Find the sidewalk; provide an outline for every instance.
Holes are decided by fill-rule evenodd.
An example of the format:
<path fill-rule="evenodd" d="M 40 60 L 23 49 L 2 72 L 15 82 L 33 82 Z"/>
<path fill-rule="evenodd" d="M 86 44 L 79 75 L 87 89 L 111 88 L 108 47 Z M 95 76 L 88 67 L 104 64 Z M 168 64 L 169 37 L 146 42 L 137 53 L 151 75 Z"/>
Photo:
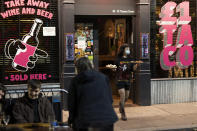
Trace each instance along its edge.
<path fill-rule="evenodd" d="M 150 131 L 161 130 L 176 129 L 180 129 L 180 131 L 186 131 L 182 129 L 185 128 L 194 128 L 191 130 L 197 131 L 197 102 L 193 103 L 189 103 L 173 104 L 166 104 L 147 106 L 127 107 L 126 108 L 126 113 L 128 120 L 126 121 L 119 120 L 115 125 L 115 131 Z M 114 108 L 117 113 L 119 118 L 120 118 L 120 113 L 118 112 L 118 108 Z"/>

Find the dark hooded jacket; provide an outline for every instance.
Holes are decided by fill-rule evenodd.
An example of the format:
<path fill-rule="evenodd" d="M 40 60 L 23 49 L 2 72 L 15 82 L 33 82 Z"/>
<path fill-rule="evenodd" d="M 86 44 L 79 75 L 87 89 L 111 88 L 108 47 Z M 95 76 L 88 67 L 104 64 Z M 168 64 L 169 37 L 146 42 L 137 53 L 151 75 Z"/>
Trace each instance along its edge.
<path fill-rule="evenodd" d="M 68 102 L 69 118 L 69 123 L 74 125 L 74 127 L 79 128 L 86 128 L 91 126 L 94 127 L 98 127 L 110 125 L 114 123 L 118 120 L 117 116 L 112 106 L 112 102 L 113 104 L 111 89 L 109 83 L 108 77 L 107 77 L 103 74 L 93 70 L 89 70 L 91 71 L 86 71 L 79 74 L 75 77 L 72 79 L 69 90 Z"/>
<path fill-rule="evenodd" d="M 14 119 L 15 119 L 16 123 L 33 123 L 35 122 L 34 115 L 34 109 L 35 104 L 33 102 L 32 103 L 28 97 L 28 93 L 27 93 L 23 96 L 25 97 L 19 98 L 19 99 L 15 104 L 12 111 Z M 53 108 L 51 103 L 48 99 L 44 97 L 40 94 L 38 100 L 37 99 L 38 116 L 39 122 L 43 123 L 48 122 L 48 117 L 50 116 L 54 116 Z"/>

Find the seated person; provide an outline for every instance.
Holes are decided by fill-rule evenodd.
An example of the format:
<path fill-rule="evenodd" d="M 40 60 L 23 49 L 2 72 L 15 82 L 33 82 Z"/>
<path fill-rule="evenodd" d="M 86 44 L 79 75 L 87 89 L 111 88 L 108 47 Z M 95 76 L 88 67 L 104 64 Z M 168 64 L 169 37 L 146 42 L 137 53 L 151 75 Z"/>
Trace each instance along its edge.
<path fill-rule="evenodd" d="M 5 99 L 6 92 L 6 88 L 1 82 L 0 84 L 0 115 L 4 115 L 2 114 L 7 115 L 11 116 L 10 117 L 9 123 L 14 123 L 14 121 L 12 113 L 12 108 L 13 104 L 11 103 L 14 102 L 10 99 Z"/>
<path fill-rule="evenodd" d="M 19 99 L 16 103 L 13 108 L 13 116 L 17 124 L 18 123 L 41 123 L 48 122 L 49 117 L 54 116 L 52 117 L 56 116 L 54 114 L 52 105 L 48 99 L 44 97 L 43 98 L 41 92 L 40 94 L 41 82 L 37 80 L 31 80 L 29 81 L 28 82 L 28 91 L 29 92 L 25 93 L 24 97 L 20 98 Z"/>
<path fill-rule="evenodd" d="M 0 112 L 4 112 L 6 109 L 4 108 L 8 107 L 6 105 L 5 96 L 6 88 L 1 82 L 0 84 Z"/>
<path fill-rule="evenodd" d="M 4 97 L 6 88 L 1 82 L 0 84 L 0 99 L 1 101 Z"/>

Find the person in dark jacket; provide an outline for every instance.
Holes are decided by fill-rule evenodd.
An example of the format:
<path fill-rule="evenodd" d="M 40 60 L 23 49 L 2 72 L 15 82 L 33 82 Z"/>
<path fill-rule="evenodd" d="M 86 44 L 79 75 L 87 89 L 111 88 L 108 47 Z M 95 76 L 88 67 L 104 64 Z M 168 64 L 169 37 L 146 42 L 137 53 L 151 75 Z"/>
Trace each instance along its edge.
<path fill-rule="evenodd" d="M 68 104 L 69 116 L 68 123 L 72 125 L 74 131 L 86 131 L 90 130 L 105 131 L 113 131 L 113 125 L 118 119 L 118 118 L 112 106 L 113 101 L 112 96 L 111 88 L 110 87 L 108 77 L 101 73 L 94 70 L 93 69 L 91 62 L 86 57 L 82 57 L 77 60 L 76 65 L 78 75 L 73 78 L 70 85 L 68 99 Z"/>
<path fill-rule="evenodd" d="M 12 100 L 10 99 L 6 99 L 6 96 L 5 98 L 7 91 L 7 90 L 5 86 L 1 83 L 0 84 L 0 117 L 2 117 L 4 115 L 9 115 L 10 117 L 9 123 L 14 123 L 14 121 L 12 113 Z"/>
<path fill-rule="evenodd" d="M 8 104 L 5 99 L 6 88 L 1 82 L 0 85 L 0 118 L 3 118 L 3 115 L 6 114 L 7 114 L 7 109 L 9 109 L 8 106 Z M 2 121 L 0 121 L 0 126 L 2 123 Z"/>
<path fill-rule="evenodd" d="M 6 88 L 1 82 L 0 85 L 0 112 L 4 112 L 5 110 L 5 96 Z"/>
<path fill-rule="evenodd" d="M 7 115 L 11 115 L 11 107 L 10 100 L 9 100 L 5 98 L 7 88 L 6 90 L 6 88 L 1 82 L 0 84 L 0 112 Z"/>
<path fill-rule="evenodd" d="M 24 97 L 20 98 L 19 99 L 16 103 L 13 108 L 13 116 L 17 124 L 18 123 L 43 123 L 48 122 L 49 118 L 50 117 L 54 117 L 54 114 L 52 105 L 48 99 L 44 97 L 42 97 L 42 95 L 40 92 L 41 85 L 40 81 L 36 80 L 32 80 L 28 81 L 28 91 L 29 92 L 25 93 Z"/>

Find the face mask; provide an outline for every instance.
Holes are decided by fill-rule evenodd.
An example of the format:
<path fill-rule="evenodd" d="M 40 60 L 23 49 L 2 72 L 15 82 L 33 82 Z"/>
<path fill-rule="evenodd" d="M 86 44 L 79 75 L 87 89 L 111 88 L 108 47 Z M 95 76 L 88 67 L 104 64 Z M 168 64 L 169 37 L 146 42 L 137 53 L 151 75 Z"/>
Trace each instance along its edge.
<path fill-rule="evenodd" d="M 126 55 L 129 55 L 130 54 L 130 50 L 125 50 Z"/>

